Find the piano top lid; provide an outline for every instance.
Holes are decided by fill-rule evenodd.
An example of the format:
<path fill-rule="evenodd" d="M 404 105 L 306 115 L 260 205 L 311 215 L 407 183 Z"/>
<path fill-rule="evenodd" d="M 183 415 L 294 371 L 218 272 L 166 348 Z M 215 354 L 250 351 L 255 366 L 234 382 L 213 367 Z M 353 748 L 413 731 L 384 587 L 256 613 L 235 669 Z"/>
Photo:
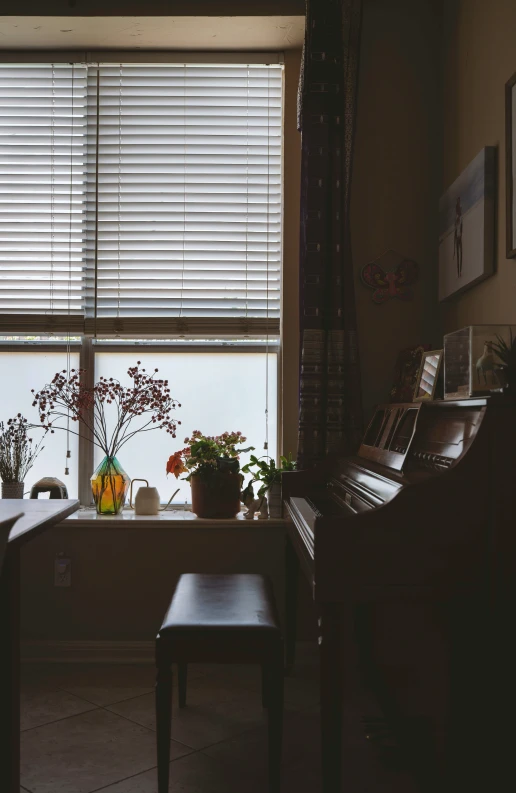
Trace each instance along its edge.
<path fill-rule="evenodd" d="M 358 453 L 359 457 L 398 471 L 420 467 L 440 471 L 450 467 L 467 450 L 481 423 L 488 400 L 479 399 L 379 405 L 367 429 Z"/>
<path fill-rule="evenodd" d="M 487 409 L 498 402 L 489 397 L 465 400 L 381 406 L 376 411 L 383 411 L 382 420 L 376 424 L 379 439 L 390 439 L 390 445 L 401 444 L 408 439 L 406 452 L 393 452 L 404 459 L 402 468 L 384 463 L 380 454 L 376 460 L 364 453 L 369 429 L 357 455 L 351 456 L 332 455 L 321 466 L 310 482 L 308 471 L 293 472 L 290 496 L 304 496 L 312 511 L 314 506 L 325 516 L 357 513 L 383 505 L 393 498 L 405 487 L 443 474 L 460 460 L 474 441 Z M 413 428 L 400 428 L 399 420 L 412 408 L 416 408 L 417 418 Z M 387 409 L 401 412 L 396 414 L 392 424 L 384 423 Z M 294 485 L 298 476 L 302 477 L 302 484 Z M 392 457 L 386 454 L 383 458 L 389 461 Z"/>
<path fill-rule="evenodd" d="M 429 404 L 380 406 L 377 410 L 381 417 L 373 427 L 380 445 L 375 451 L 380 451 L 376 455 L 367 448 L 367 440 L 371 439 L 371 424 L 357 455 L 334 459 L 328 469 L 327 488 L 330 497 L 338 503 L 350 505 L 350 499 L 357 511 L 378 506 L 392 499 L 403 487 L 443 473 L 457 463 L 472 443 L 482 422 L 486 406 L 486 399 L 447 403 L 443 402 Z M 392 466 L 393 454 L 398 458 Z M 394 453 L 392 446 L 401 450 Z M 415 412 L 409 413 L 415 407 Z"/>

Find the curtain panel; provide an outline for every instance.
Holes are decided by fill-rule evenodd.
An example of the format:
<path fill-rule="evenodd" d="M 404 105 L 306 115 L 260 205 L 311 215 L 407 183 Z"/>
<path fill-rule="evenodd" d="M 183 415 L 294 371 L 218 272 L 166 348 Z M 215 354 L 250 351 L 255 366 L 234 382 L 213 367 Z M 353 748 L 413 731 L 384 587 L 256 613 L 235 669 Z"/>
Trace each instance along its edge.
<path fill-rule="evenodd" d="M 307 0 L 305 39 L 298 99 L 298 126 L 302 136 L 301 206 L 300 215 L 300 353 L 298 467 L 306 469 L 330 454 L 353 451 L 359 441 L 362 431 L 362 413 L 353 271 L 350 234 L 350 195 L 357 99 L 357 84 L 362 8 L 362 0 Z"/>

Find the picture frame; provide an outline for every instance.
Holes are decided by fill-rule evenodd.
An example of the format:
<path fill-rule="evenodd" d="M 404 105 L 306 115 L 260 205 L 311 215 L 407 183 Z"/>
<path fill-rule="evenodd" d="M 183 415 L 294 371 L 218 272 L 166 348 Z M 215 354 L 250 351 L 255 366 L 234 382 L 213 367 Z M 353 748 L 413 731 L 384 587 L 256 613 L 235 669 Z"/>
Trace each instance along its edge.
<path fill-rule="evenodd" d="M 516 258 L 516 192 L 515 188 L 516 168 L 516 73 L 505 83 L 505 120 L 506 186 L 506 258 Z"/>
<path fill-rule="evenodd" d="M 497 150 L 495 146 L 485 146 L 472 160 L 439 199 L 439 301 L 449 300 L 494 274 L 495 268 L 495 220 L 497 165 Z"/>
<path fill-rule="evenodd" d="M 443 357 L 443 349 L 438 350 L 424 351 L 414 391 L 413 400 L 415 402 L 432 401 L 435 397 L 439 379 Z"/>

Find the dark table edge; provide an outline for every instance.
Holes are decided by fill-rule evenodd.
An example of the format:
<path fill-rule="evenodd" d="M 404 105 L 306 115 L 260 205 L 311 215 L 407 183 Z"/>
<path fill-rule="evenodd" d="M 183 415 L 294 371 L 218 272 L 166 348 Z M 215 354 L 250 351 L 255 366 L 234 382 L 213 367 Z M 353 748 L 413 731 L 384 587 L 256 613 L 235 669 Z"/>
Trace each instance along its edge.
<path fill-rule="evenodd" d="M 48 516 L 46 519 L 44 518 L 37 524 L 14 537 L 10 537 L 7 545 L 6 554 L 9 553 L 9 549 L 15 547 L 19 547 L 32 539 L 50 527 L 56 525 L 79 509 L 80 503 L 78 499 L 74 499 L 70 505 L 56 518 L 55 516 Z M 13 528 L 17 525 L 15 524 Z"/>

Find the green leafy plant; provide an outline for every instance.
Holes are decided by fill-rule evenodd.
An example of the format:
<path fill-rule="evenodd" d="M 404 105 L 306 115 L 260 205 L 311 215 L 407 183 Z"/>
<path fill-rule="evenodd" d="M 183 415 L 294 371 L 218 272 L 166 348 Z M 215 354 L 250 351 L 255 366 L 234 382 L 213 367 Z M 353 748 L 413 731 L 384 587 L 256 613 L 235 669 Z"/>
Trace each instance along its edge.
<path fill-rule="evenodd" d="M 509 345 L 501 335 L 496 336 L 497 341 L 491 343 L 491 349 L 496 355 L 501 362 L 501 364 L 495 367 L 502 385 L 506 385 L 508 394 L 516 397 L 516 339 L 513 338 L 512 329 L 509 329 L 510 337 Z"/>
<path fill-rule="evenodd" d="M 288 457 L 280 456 L 280 466 L 277 467 L 275 461 L 271 458 L 266 457 L 258 458 L 252 454 L 249 463 L 243 466 L 241 470 L 243 474 L 252 474 L 252 478 L 248 485 L 250 489 L 254 483 L 260 482 L 261 485 L 258 491 L 258 496 L 262 496 L 275 484 L 281 483 L 282 472 L 295 470 L 296 466 L 296 462 L 292 458 L 292 453 L 289 453 Z"/>
<path fill-rule="evenodd" d="M 513 338 L 512 329 L 510 329 L 510 341 L 509 345 L 498 333 L 496 336 L 497 342 L 491 345 L 493 350 L 508 370 L 511 370 L 516 373 L 516 339 Z"/>
<path fill-rule="evenodd" d="M 181 473 L 188 473 L 184 480 L 189 481 L 192 475 L 210 476 L 217 471 L 238 473 L 240 469 L 239 454 L 254 450 L 254 446 L 243 449 L 237 449 L 237 446 L 247 440 L 240 431 L 236 432 L 226 432 L 219 436 L 206 436 L 196 429 L 190 438 L 184 438 L 188 446 L 172 455 L 167 462 L 167 474 L 172 473 L 178 478 Z"/>

